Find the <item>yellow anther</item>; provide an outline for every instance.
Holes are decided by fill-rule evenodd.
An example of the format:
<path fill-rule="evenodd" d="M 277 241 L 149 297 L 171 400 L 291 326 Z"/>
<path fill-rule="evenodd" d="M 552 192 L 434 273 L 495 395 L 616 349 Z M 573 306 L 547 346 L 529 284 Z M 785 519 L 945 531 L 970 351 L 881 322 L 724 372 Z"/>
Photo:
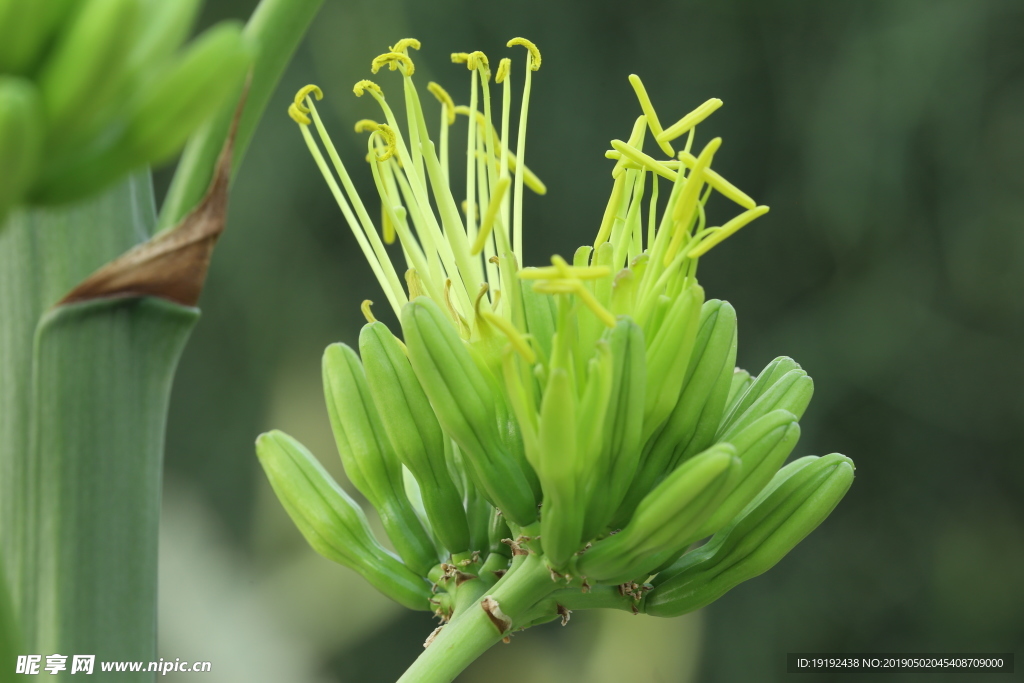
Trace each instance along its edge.
<path fill-rule="evenodd" d="M 614 149 L 619 152 L 622 156 L 638 164 L 641 168 L 645 168 L 654 172 L 674 182 L 677 178 L 677 173 L 671 170 L 662 163 L 633 147 L 619 140 L 612 140 L 611 143 Z"/>
<path fill-rule="evenodd" d="M 372 315 L 371 307 L 374 303 L 368 299 L 363 301 L 360 307 L 362 312 L 368 323 L 376 322 L 376 318 Z"/>
<path fill-rule="evenodd" d="M 711 98 L 702 104 L 657 136 L 656 139 L 659 143 L 673 140 L 690 131 L 690 130 L 709 116 L 723 104 L 722 100 L 715 98 Z"/>
<path fill-rule="evenodd" d="M 432 81 L 427 84 L 428 91 L 434 95 L 436 99 L 446 107 L 448 125 L 454 124 L 456 115 L 454 102 L 448 92 L 442 86 Z"/>
<path fill-rule="evenodd" d="M 380 124 L 370 119 L 361 119 L 355 123 L 354 130 L 356 133 L 371 132 L 379 127 Z"/>
<path fill-rule="evenodd" d="M 754 209 L 757 205 L 754 200 L 714 170 L 709 168 L 704 171 L 705 179 L 715 190 L 744 208 L 750 210 Z M 689 168 L 694 168 L 698 159 L 686 151 L 681 151 L 679 155 L 680 163 Z"/>
<path fill-rule="evenodd" d="M 471 254 L 475 256 L 479 254 L 483 249 L 490 234 L 495 220 L 500 209 L 502 201 L 510 185 L 510 178 L 506 177 L 499 179 L 491 196 L 477 235 L 471 249 Z"/>
<path fill-rule="evenodd" d="M 712 248 L 757 218 L 769 212 L 769 207 L 763 205 L 744 212 L 730 220 L 720 227 L 711 228 L 709 234 L 695 247 L 687 252 L 687 258 L 696 258 L 706 253 Z"/>
<path fill-rule="evenodd" d="M 403 72 L 405 76 L 411 76 L 414 72 L 414 66 L 412 60 L 403 52 L 389 52 L 378 56 L 371 61 L 371 72 L 376 74 L 382 66 L 386 65 L 393 71 L 398 69 L 400 65 L 405 68 Z"/>
<path fill-rule="evenodd" d="M 480 311 L 480 316 L 489 323 L 501 330 L 509 340 L 513 349 L 517 352 L 531 365 L 536 362 L 536 355 L 527 341 L 526 337 L 517 330 L 510 321 L 503 317 L 487 311 Z"/>
<path fill-rule="evenodd" d="M 373 134 L 379 134 L 383 139 L 387 147 L 383 155 L 375 154 L 377 161 L 382 162 L 386 161 L 396 154 L 397 150 L 397 139 L 394 130 L 389 126 L 385 124 L 378 125 Z"/>
<path fill-rule="evenodd" d="M 460 52 L 456 53 L 451 53 L 451 59 L 452 63 L 466 63 L 468 68 L 473 68 L 469 65 L 470 57 L 470 53 Z"/>
<path fill-rule="evenodd" d="M 495 83 L 502 83 L 508 75 L 512 61 L 508 58 L 502 58 L 499 62 L 495 77 Z"/>
<path fill-rule="evenodd" d="M 414 38 L 403 38 L 396 43 L 393 47 L 389 47 L 389 51 L 399 53 L 406 53 L 409 48 L 417 50 L 421 50 L 421 45 L 420 41 Z"/>
<path fill-rule="evenodd" d="M 322 90 L 316 84 L 308 84 L 298 90 L 294 98 L 294 103 L 298 110 L 305 114 L 310 112 L 309 108 L 305 105 L 306 98 L 312 94 L 316 100 L 322 100 L 323 96 Z"/>
<path fill-rule="evenodd" d="M 511 47 L 519 45 L 524 47 L 530 52 L 530 69 L 534 71 L 540 70 L 541 62 L 541 55 L 539 50 L 535 44 L 531 41 L 521 37 L 517 37 L 507 42 L 507 47 Z"/>
<path fill-rule="evenodd" d="M 674 156 L 674 152 L 668 141 L 658 141 L 658 137 L 663 133 L 663 130 L 653 105 L 639 76 L 631 74 L 628 79 L 634 90 L 640 103 L 643 112 L 652 133 L 664 153 L 669 156 Z"/>
<path fill-rule="evenodd" d="M 521 270 L 518 274 L 520 279 L 537 280 L 552 280 L 568 278 L 581 280 L 598 279 L 611 275 L 611 269 L 607 266 L 589 266 L 583 267 L 567 266 L 567 270 L 562 270 L 555 266 L 547 267 L 528 267 Z"/>
<path fill-rule="evenodd" d="M 602 322 L 609 327 L 614 327 L 616 323 L 615 316 L 602 306 L 586 286 L 578 279 L 569 279 L 565 280 L 553 280 L 541 281 L 534 284 L 534 290 L 542 293 L 555 294 L 576 294 L 584 304 L 593 311 Z"/>
<path fill-rule="evenodd" d="M 682 246 L 684 238 L 688 238 L 688 233 L 690 217 L 695 209 L 701 190 L 706 180 L 705 173 L 715 153 L 721 145 L 721 138 L 714 138 L 705 147 L 700 154 L 695 165 L 680 192 L 673 212 L 674 232 L 663 262 L 666 267 L 670 265 Z"/>
<path fill-rule="evenodd" d="M 294 102 L 289 105 L 288 112 L 289 115 L 293 120 L 302 125 L 311 125 L 311 120 Z"/>
<path fill-rule="evenodd" d="M 552 264 L 562 278 L 567 278 L 571 277 L 571 266 L 559 255 L 556 254 L 551 257 Z"/>
<path fill-rule="evenodd" d="M 366 89 L 368 89 L 375 92 L 383 98 L 383 94 L 381 88 L 375 83 L 369 80 L 364 79 L 356 83 L 353 89 L 354 94 L 359 97 L 363 95 Z"/>
<path fill-rule="evenodd" d="M 461 336 L 465 339 L 469 339 L 471 332 L 469 325 L 456 308 L 451 298 L 451 293 L 452 281 L 449 277 L 445 282 L 444 295 L 445 302 L 451 317 L 458 327 Z"/>
<path fill-rule="evenodd" d="M 467 67 L 472 70 L 477 70 L 481 75 L 485 82 L 489 79 L 491 73 L 487 56 L 481 51 L 475 51 L 469 54 L 467 62 Z"/>
<path fill-rule="evenodd" d="M 480 287 L 474 301 L 474 309 L 478 316 L 480 313 L 480 304 L 483 299 L 489 288 L 489 284 L 485 282 L 481 283 Z"/>

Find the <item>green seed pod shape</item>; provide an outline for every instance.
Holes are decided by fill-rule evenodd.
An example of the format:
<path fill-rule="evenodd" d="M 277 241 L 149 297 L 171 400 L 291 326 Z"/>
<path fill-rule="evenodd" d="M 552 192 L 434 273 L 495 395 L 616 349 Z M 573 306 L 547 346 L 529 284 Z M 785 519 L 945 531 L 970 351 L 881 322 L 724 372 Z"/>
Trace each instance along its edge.
<path fill-rule="evenodd" d="M 712 602 L 740 583 L 763 573 L 776 564 L 827 517 L 843 497 L 853 482 L 854 468 L 850 459 L 837 453 L 818 458 L 811 456 L 797 460 L 778 472 L 768 487 L 744 509 L 732 524 L 718 533 L 704 546 L 683 556 L 676 564 L 655 578 L 655 587 L 645 598 L 643 611 L 654 616 L 675 617 L 695 610 Z"/>
<path fill-rule="evenodd" d="M 138 0 L 84 0 L 82 6 L 59 37 L 56 45 L 43 66 L 38 78 L 50 131 L 48 147 L 52 152 L 94 124 L 94 118 L 116 99 L 126 65 L 126 57 L 134 44 L 139 6 Z"/>
<path fill-rule="evenodd" d="M 537 519 L 537 503 L 530 481 L 520 461 L 510 454 L 501 440 L 498 427 L 497 409 L 491 386 L 473 360 L 453 327 L 436 303 L 426 297 L 420 297 L 405 305 L 402 312 L 402 326 L 412 366 L 444 431 L 457 443 L 474 481 L 509 520 L 523 527 Z"/>
<path fill-rule="evenodd" d="M 710 446 L 724 409 L 724 396 L 720 380 L 724 369 L 731 372 L 735 360 L 736 346 L 736 315 L 732 306 L 719 300 L 709 300 L 702 307 L 700 322 L 689 366 L 678 401 L 668 419 L 655 433 L 644 447 L 640 465 L 616 518 L 620 522 L 627 520 L 642 497 L 673 469 L 680 456 L 694 440 L 692 455 L 703 451 Z"/>
<path fill-rule="evenodd" d="M 433 530 L 443 545 L 453 554 L 470 550 L 469 530 L 461 496 L 449 475 L 445 455 L 445 437 L 409 362 L 398 341 L 382 322 L 374 322 L 363 327 L 360 335 L 359 346 L 370 392 L 390 442 L 400 460 L 410 471 L 419 483 L 425 512 Z"/>
<path fill-rule="evenodd" d="M 646 377 L 644 336 L 641 328 L 629 318 L 622 317 L 607 335 L 613 362 L 613 381 L 604 426 L 600 459 L 585 472 L 588 505 L 583 538 L 587 541 L 605 531 L 636 473 L 640 458 L 640 440 L 642 427 Z"/>
<path fill-rule="evenodd" d="M 595 581 L 616 583 L 629 580 L 656 566 L 659 560 L 652 566 L 651 557 L 664 550 L 684 547 L 694 540 L 694 533 L 733 486 L 740 463 L 731 444 L 718 444 L 685 463 L 643 499 L 629 523 L 622 531 L 597 543 L 581 556 L 577 566 L 580 574 Z"/>
<path fill-rule="evenodd" d="M 36 89 L 29 81 L 19 78 L 0 76 L 0 179 L 0 228 L 8 210 L 19 203 L 34 178 L 41 151 L 43 132 L 42 123 L 38 117 L 39 99 Z"/>
<path fill-rule="evenodd" d="M 813 381 L 794 360 L 781 356 L 770 363 L 740 397 L 723 420 L 716 435 L 718 440 L 726 439 L 755 420 L 772 410 L 783 408 L 801 418 L 813 395 Z"/>
<path fill-rule="evenodd" d="M 795 416 L 787 411 L 780 409 L 767 414 L 734 436 L 730 440 L 743 464 L 740 480 L 734 489 L 702 527 L 698 537 L 706 537 L 725 527 L 770 481 L 794 449 L 800 437 L 800 428 Z"/>
<path fill-rule="evenodd" d="M 242 34 L 242 25 L 237 22 L 222 22 L 203 33 L 157 77 L 143 85 L 129 113 L 124 143 L 134 163 L 162 163 L 178 152 L 194 130 L 235 96 L 252 60 L 251 51 Z"/>
<path fill-rule="evenodd" d="M 362 509 L 337 485 L 312 454 L 296 440 L 279 430 L 260 435 L 256 443 L 257 455 L 276 494 L 295 524 L 314 550 L 329 559 L 355 570 L 382 593 L 406 607 L 417 610 L 431 610 L 429 584 L 417 576 L 379 544 L 373 537 Z"/>
<path fill-rule="evenodd" d="M 699 285 L 691 284 L 673 301 L 653 336 L 646 337 L 647 348 L 646 359 L 647 376 L 645 410 L 642 440 L 646 441 L 667 419 L 677 403 L 687 371 L 693 346 L 699 326 L 700 313 L 704 298 L 704 291 Z"/>
<path fill-rule="evenodd" d="M 730 385 L 724 415 L 729 415 L 735 406 L 736 402 L 742 397 L 753 381 L 753 379 L 748 372 L 737 367 L 733 369 L 730 379 Z"/>
<path fill-rule="evenodd" d="M 400 556 L 411 569 L 424 576 L 438 561 L 437 553 L 406 494 L 401 464 L 392 447 L 372 399 L 359 358 L 352 349 L 342 344 L 333 344 L 326 349 L 323 360 L 323 382 L 329 417 L 345 471 L 351 481 L 378 511 L 383 525 Z"/>

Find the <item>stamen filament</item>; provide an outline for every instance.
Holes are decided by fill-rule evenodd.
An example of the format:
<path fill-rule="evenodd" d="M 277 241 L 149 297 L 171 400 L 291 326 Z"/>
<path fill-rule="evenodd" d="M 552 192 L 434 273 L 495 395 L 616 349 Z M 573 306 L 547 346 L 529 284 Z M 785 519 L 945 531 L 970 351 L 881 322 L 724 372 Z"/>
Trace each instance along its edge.
<path fill-rule="evenodd" d="M 518 129 L 516 156 L 520 167 L 516 167 L 513 206 L 513 222 L 512 229 L 513 251 L 518 262 L 523 263 L 522 205 L 523 199 L 523 178 L 525 171 L 525 149 L 528 115 L 532 78 L 532 73 L 540 68 L 541 59 L 540 53 L 535 44 L 523 38 L 516 38 L 509 41 L 507 46 L 522 45 L 528 49 L 528 57 L 526 61 L 526 71 Z"/>
<path fill-rule="evenodd" d="M 657 160 L 620 140 L 612 140 L 611 143 L 614 149 L 619 152 L 623 158 L 627 158 L 638 164 L 638 168 L 645 168 L 654 172 L 674 182 L 678 173 L 669 169 L 664 163 Z"/>
<path fill-rule="evenodd" d="M 703 187 L 705 170 L 710 164 L 714 154 L 721 145 L 721 138 L 715 138 L 705 146 L 684 185 L 673 211 L 673 219 L 675 223 L 673 236 L 664 260 L 664 266 L 669 265 L 682 245 L 684 237 L 688 235 L 688 231 L 700 192 Z"/>
<path fill-rule="evenodd" d="M 750 197 L 718 173 L 710 168 L 704 172 L 706 182 L 721 194 L 749 211 L 757 206 L 756 202 Z M 679 153 L 680 162 L 691 169 L 695 167 L 698 159 L 686 151 Z"/>
<path fill-rule="evenodd" d="M 514 350 L 521 355 L 526 362 L 532 365 L 536 362 L 536 355 L 525 338 L 508 319 L 485 310 L 479 312 L 484 320 L 498 328 L 509 340 Z"/>
<path fill-rule="evenodd" d="M 500 179 L 495 188 L 495 192 L 491 197 L 478 233 L 471 249 L 471 254 L 475 256 L 481 253 L 493 227 L 494 222 L 510 184 L 509 178 L 505 177 Z"/>

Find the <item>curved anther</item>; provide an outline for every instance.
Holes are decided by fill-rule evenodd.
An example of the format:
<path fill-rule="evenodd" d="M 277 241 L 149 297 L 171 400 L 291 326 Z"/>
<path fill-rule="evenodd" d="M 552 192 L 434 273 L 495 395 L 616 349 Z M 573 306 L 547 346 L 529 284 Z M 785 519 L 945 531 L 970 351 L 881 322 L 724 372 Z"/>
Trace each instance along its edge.
<path fill-rule="evenodd" d="M 368 323 L 376 322 L 376 318 L 372 315 L 371 307 L 374 302 L 368 299 L 363 301 L 360 307 L 362 312 Z"/>
<path fill-rule="evenodd" d="M 533 72 L 539 70 L 541 63 L 541 55 L 539 50 L 535 44 L 531 41 L 521 37 L 511 39 L 507 44 L 507 48 L 519 45 L 524 47 L 529 51 L 530 57 L 530 68 Z"/>
<path fill-rule="evenodd" d="M 421 50 L 421 45 L 420 41 L 414 38 L 402 38 L 395 45 L 389 48 L 389 52 L 402 53 L 406 53 L 409 48 L 417 50 Z"/>
<path fill-rule="evenodd" d="M 502 83 L 508 75 L 512 61 L 508 58 L 502 58 L 499 63 L 495 76 L 495 83 Z"/>
<path fill-rule="evenodd" d="M 454 102 L 448 92 L 441 86 L 435 82 L 431 81 L 427 86 L 428 91 L 434 95 L 437 100 L 443 104 L 446 108 L 448 125 L 454 124 L 456 117 L 455 107 Z"/>
<path fill-rule="evenodd" d="M 491 73 L 487 56 L 481 51 L 475 51 L 468 54 L 467 68 L 478 71 L 485 82 L 489 79 Z"/>
<path fill-rule="evenodd" d="M 304 114 L 308 114 L 310 110 L 305 104 L 305 99 L 312 94 L 316 100 L 322 100 L 323 93 L 319 86 L 313 84 L 309 84 L 299 89 L 294 97 L 294 103 L 297 109 Z"/>
<path fill-rule="evenodd" d="M 358 133 L 367 132 L 371 132 L 377 129 L 380 125 L 379 123 L 370 119 L 361 119 L 354 124 L 354 132 Z"/>
<path fill-rule="evenodd" d="M 387 147 L 383 155 L 374 153 L 378 162 L 383 162 L 389 159 L 395 155 L 397 150 L 397 139 L 394 130 L 389 126 L 385 124 L 379 124 L 371 135 L 376 134 L 380 135 L 383 139 Z"/>
<path fill-rule="evenodd" d="M 387 65 L 393 71 L 398 69 L 400 65 L 404 68 L 403 74 L 407 76 L 413 75 L 414 71 L 414 66 L 412 60 L 403 52 L 389 52 L 378 56 L 371 61 L 371 72 L 375 74 L 379 71 L 381 67 Z"/>
<path fill-rule="evenodd" d="M 369 80 L 364 79 L 356 83 L 353 88 L 353 92 L 357 97 L 361 97 L 367 89 L 372 90 L 382 97 L 383 95 L 381 88 L 375 83 Z"/>
<path fill-rule="evenodd" d="M 311 125 L 311 120 L 294 102 L 289 105 L 288 112 L 289 116 L 295 121 L 301 125 Z"/>

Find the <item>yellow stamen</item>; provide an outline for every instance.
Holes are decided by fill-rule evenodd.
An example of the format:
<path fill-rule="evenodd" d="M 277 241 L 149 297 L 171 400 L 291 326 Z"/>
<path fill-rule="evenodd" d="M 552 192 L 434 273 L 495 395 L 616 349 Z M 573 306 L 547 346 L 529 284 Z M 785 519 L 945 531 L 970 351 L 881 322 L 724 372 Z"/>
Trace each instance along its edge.
<path fill-rule="evenodd" d="M 410 77 L 414 72 L 414 66 L 412 60 L 403 52 L 389 52 L 378 56 L 371 61 L 371 73 L 376 74 L 382 66 L 387 65 L 392 71 L 397 70 L 400 66 L 404 67 L 403 74 Z"/>
<path fill-rule="evenodd" d="M 491 73 L 489 65 L 489 61 L 485 54 L 481 51 L 475 51 L 466 55 L 466 64 L 468 69 L 479 71 L 482 77 L 485 82 L 489 80 Z M 457 53 L 461 55 L 466 53 Z M 453 59 L 454 62 L 454 54 Z"/>
<path fill-rule="evenodd" d="M 640 78 L 636 74 L 631 74 L 628 79 L 634 90 L 637 96 L 646 119 L 652 133 L 656 139 L 664 132 L 652 103 Z M 666 155 L 671 156 L 675 156 L 674 151 L 668 141 L 658 141 L 659 146 Z"/>
<path fill-rule="evenodd" d="M 594 244 L 595 250 L 609 239 L 620 202 L 625 182 L 625 174 L 620 174 L 614 181 L 613 189 L 605 210 L 600 228 Z"/>
<path fill-rule="evenodd" d="M 378 123 L 370 119 L 361 119 L 355 123 L 354 130 L 356 133 L 371 132 L 377 129 L 381 125 Z"/>
<path fill-rule="evenodd" d="M 356 83 L 353 88 L 353 92 L 357 97 L 361 97 L 364 93 L 366 89 L 369 89 L 376 92 L 383 99 L 383 93 L 380 87 L 375 83 L 369 80 L 364 79 Z"/>
<path fill-rule="evenodd" d="M 508 177 L 500 178 L 495 188 L 494 192 L 491 196 L 476 238 L 471 248 L 471 253 L 473 256 L 480 254 L 484 247 L 493 227 L 494 221 L 501 206 L 501 203 L 510 185 L 510 180 Z"/>
<path fill-rule="evenodd" d="M 542 195 L 546 194 L 546 186 L 540 178 L 530 169 L 524 166 L 524 184 L 537 194 Z M 509 149 L 508 153 L 508 167 L 511 173 L 516 173 L 518 166 L 518 159 Z M 497 150 L 503 147 L 499 136 L 493 124 L 486 125 L 491 131 L 493 138 L 494 146 Z M 469 116 L 471 111 L 469 107 L 463 105 L 455 106 L 455 112 L 460 115 Z M 477 111 L 476 114 L 478 125 L 484 125 L 489 123 L 482 112 Z"/>
<path fill-rule="evenodd" d="M 294 103 L 298 110 L 305 114 L 310 112 L 309 108 L 305 105 L 305 99 L 312 94 L 315 96 L 316 100 L 323 100 L 323 91 L 316 84 L 309 84 L 299 89 L 294 98 Z"/>
<path fill-rule="evenodd" d="M 396 237 L 396 233 L 395 228 L 388 217 L 388 213 L 384 204 L 384 200 L 382 200 L 381 211 L 381 218 L 383 239 L 386 244 L 394 244 Z"/>
<path fill-rule="evenodd" d="M 646 116 L 642 115 L 637 118 L 635 122 L 627 144 L 639 150 L 642 146 L 646 131 L 648 127 Z M 612 171 L 612 177 L 617 179 L 624 170 L 624 166 L 627 160 L 621 158 L 616 164 Z"/>
<path fill-rule="evenodd" d="M 471 332 L 468 324 L 461 314 L 457 310 L 451 298 L 451 292 L 452 282 L 451 278 L 447 278 L 445 282 L 444 295 L 445 302 L 451 317 L 458 327 L 461 336 L 465 339 L 469 339 Z"/>
<path fill-rule="evenodd" d="M 456 118 L 455 105 L 449 93 L 441 86 L 435 82 L 432 81 L 427 84 L 427 88 L 444 107 L 446 112 L 448 125 L 454 124 Z"/>
<path fill-rule="evenodd" d="M 710 234 L 695 247 L 687 252 L 687 258 L 697 258 L 708 252 L 712 248 L 757 218 L 769 212 L 769 207 L 762 205 L 738 215 L 720 227 L 710 229 Z"/>
<path fill-rule="evenodd" d="M 611 269 L 607 266 L 585 266 L 581 267 L 569 266 L 567 270 L 560 269 L 555 266 L 548 267 L 527 267 L 520 271 L 519 279 L 546 280 L 569 278 L 585 280 L 592 279 L 599 279 L 611 275 Z"/>
<path fill-rule="evenodd" d="M 508 74 L 511 66 L 511 60 L 508 58 L 502 58 L 499 62 L 495 77 L 495 82 L 500 84 L 504 81 Z"/>
<path fill-rule="evenodd" d="M 637 149 L 619 140 L 612 140 L 611 143 L 614 149 L 619 152 L 622 156 L 635 162 L 641 167 L 652 171 L 674 182 L 676 180 L 677 174 L 662 163 Z"/>
<path fill-rule="evenodd" d="M 722 100 L 715 98 L 711 98 L 686 115 L 681 119 L 657 136 L 656 139 L 659 143 L 673 140 L 688 132 L 698 124 L 709 116 L 723 104 Z"/>
<path fill-rule="evenodd" d="M 509 340 L 513 349 L 517 352 L 531 365 L 536 362 L 536 355 L 525 338 L 514 326 L 509 320 L 503 317 L 487 311 L 479 311 L 482 318 L 502 331 Z"/>
<path fill-rule="evenodd" d="M 539 50 L 535 44 L 531 41 L 521 37 L 511 39 L 507 44 L 507 47 L 519 46 L 523 46 L 529 51 L 530 57 L 530 68 L 533 72 L 539 70 L 541 63 L 541 55 Z"/>
<path fill-rule="evenodd" d="M 295 121 L 301 125 L 307 126 L 312 123 L 311 119 L 294 103 L 289 104 L 288 112 L 289 116 Z"/>
<path fill-rule="evenodd" d="M 383 162 L 391 158 L 396 154 L 397 148 L 397 139 L 394 130 L 389 126 L 385 124 L 379 124 L 372 134 L 379 134 L 383 139 L 387 147 L 383 155 L 376 154 L 376 158 L 378 162 Z"/>
<path fill-rule="evenodd" d="M 363 301 L 360 308 L 362 312 L 368 323 L 376 322 L 376 318 L 372 315 L 371 307 L 374 303 L 368 299 Z"/>
<path fill-rule="evenodd" d="M 728 198 L 748 210 L 754 209 L 757 205 L 755 201 L 722 176 L 715 171 L 709 168 L 704 171 L 705 179 L 709 185 L 724 196 Z M 697 164 L 697 158 L 687 152 L 680 152 L 679 157 L 682 164 L 692 169 Z"/>
<path fill-rule="evenodd" d="M 551 294 L 576 294 L 584 304 L 593 311 L 598 318 L 608 327 L 614 327 L 616 323 L 615 316 L 602 306 L 586 286 L 578 279 L 568 279 L 564 280 L 546 280 L 535 283 L 533 287 L 535 291 Z"/>
<path fill-rule="evenodd" d="M 400 53 L 406 53 L 409 48 L 417 50 L 421 50 L 421 45 L 420 41 L 414 38 L 402 38 L 393 47 L 389 47 L 389 52 Z"/>
<path fill-rule="evenodd" d="M 690 219 L 705 181 L 704 175 L 715 153 L 722 143 L 721 138 L 714 138 L 705 147 L 699 156 L 695 165 L 682 188 L 673 211 L 674 232 L 663 262 L 664 266 L 669 266 L 681 247 L 685 236 L 687 238 Z"/>

